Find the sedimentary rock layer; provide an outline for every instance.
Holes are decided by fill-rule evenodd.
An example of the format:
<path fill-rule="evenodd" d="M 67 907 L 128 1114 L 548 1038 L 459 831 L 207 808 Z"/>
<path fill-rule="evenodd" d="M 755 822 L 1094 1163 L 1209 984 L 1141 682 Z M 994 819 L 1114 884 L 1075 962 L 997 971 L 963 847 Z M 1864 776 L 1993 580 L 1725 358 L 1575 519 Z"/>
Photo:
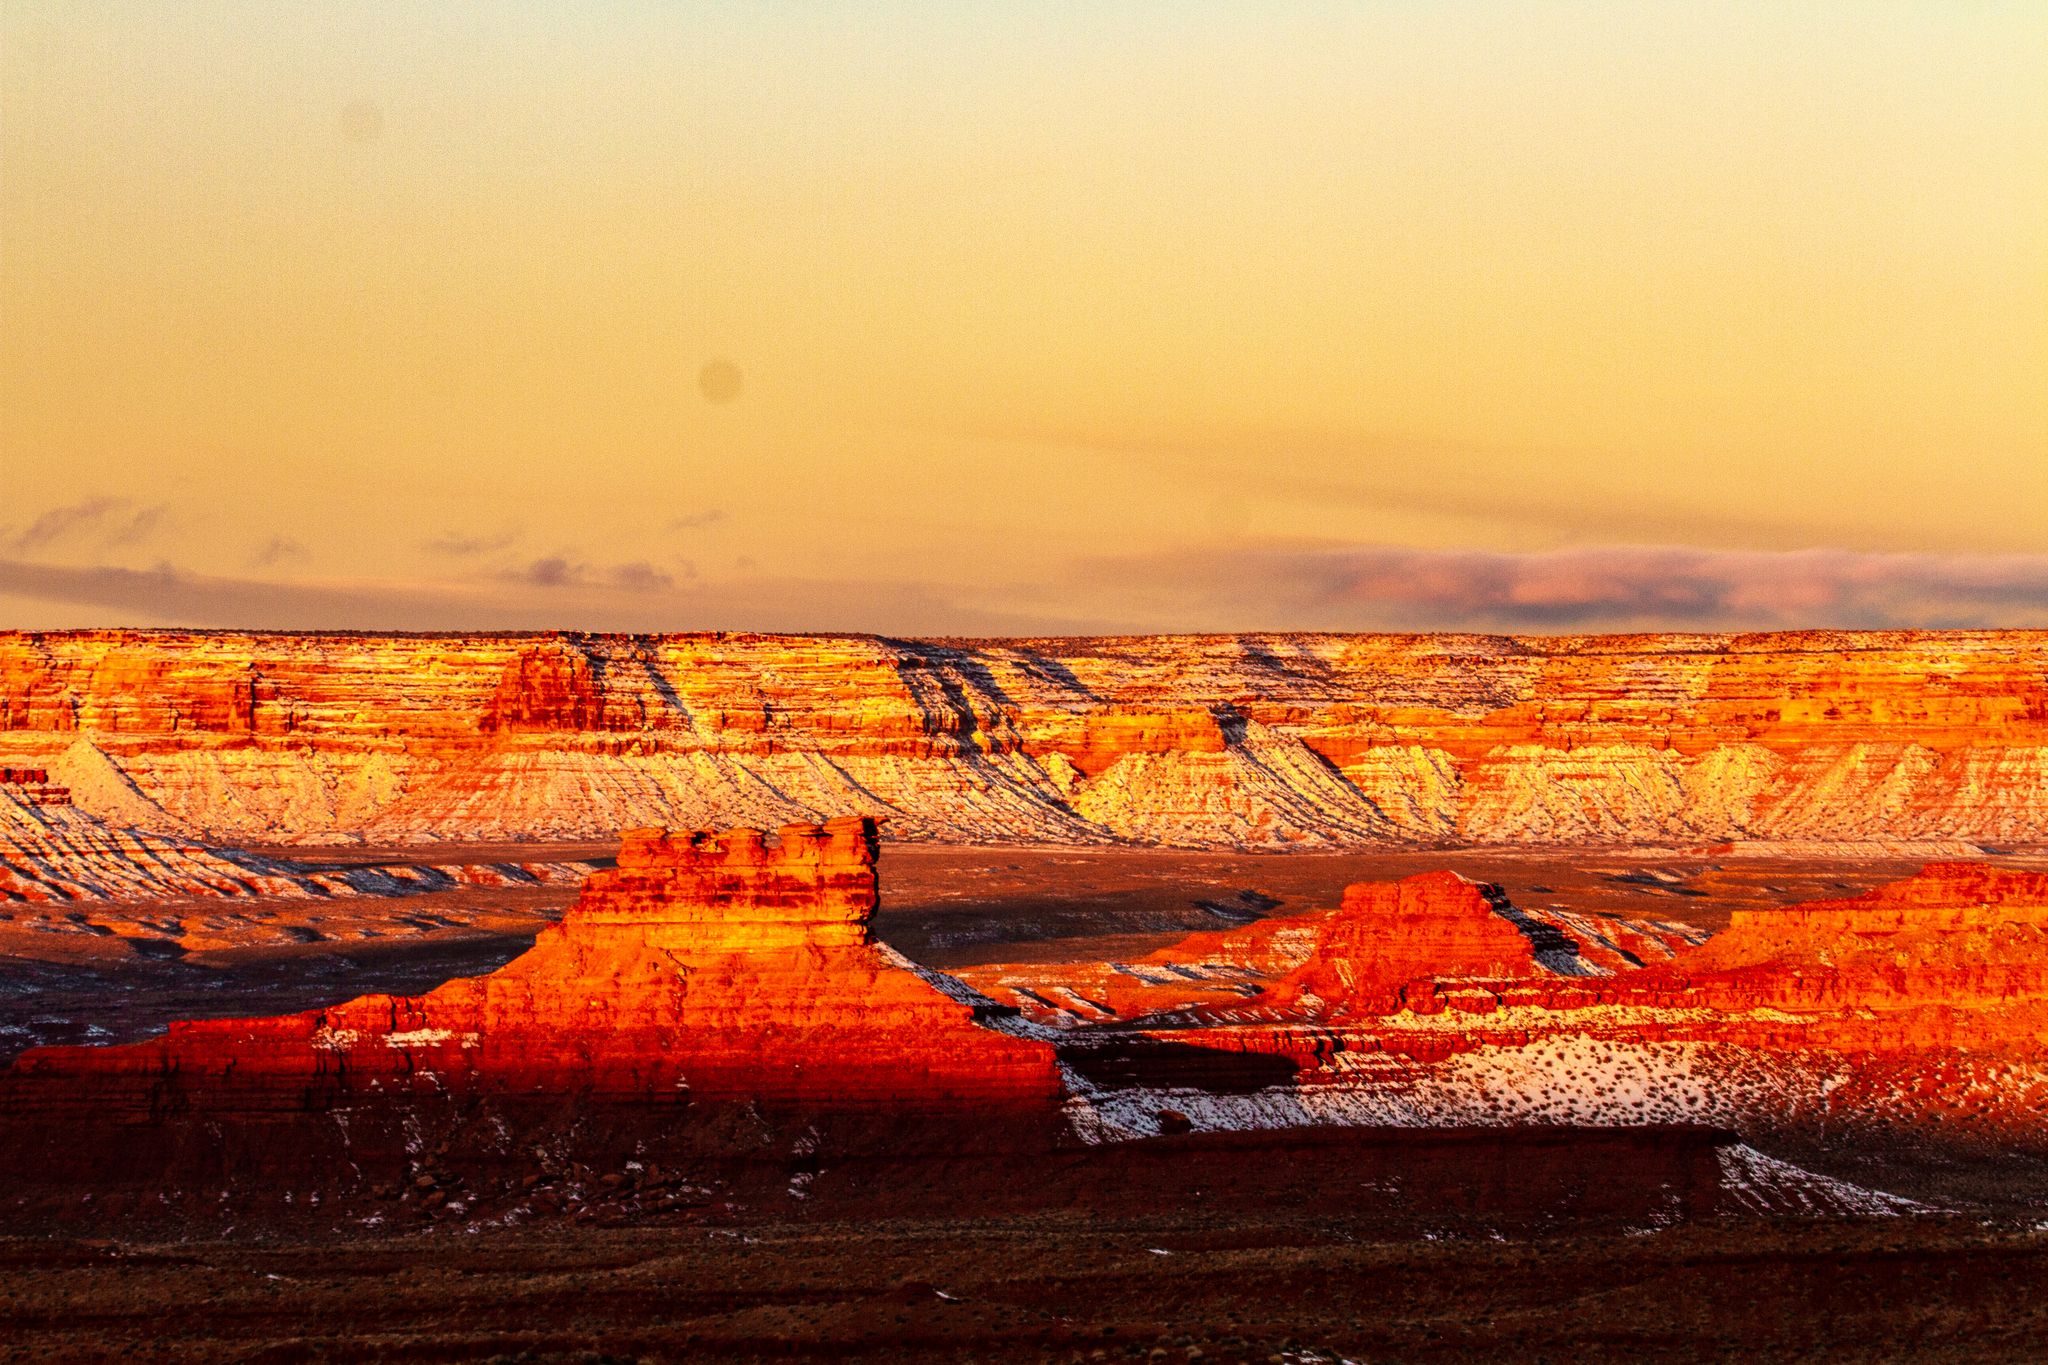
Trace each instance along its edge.
<path fill-rule="evenodd" d="M 588 837 L 641 825 L 775 824 L 848 813 L 886 814 L 902 837 L 1260 846 L 1420 842 L 2048 841 L 2048 635 L 2020 632 L 1562 637 L 1272 635 L 926 643 L 853 636 L 379 636 L 127 632 L 0 633 L 0 764 L 44 769 L 86 809 L 121 824 L 232 841 Z"/>
<path fill-rule="evenodd" d="M 1315 1024 L 1351 1017 L 1389 1015 L 1432 1003 L 1444 987 L 1479 989 L 1478 982 L 1522 990 L 1530 981 L 1565 982 L 1627 973 L 1672 959 L 1706 939 L 1703 932 L 1677 921 L 1639 921 L 1553 909 L 1521 910 L 1500 887 L 1439 870 L 1388 882 L 1361 882 L 1345 889 L 1338 907 L 1260 919 L 1239 928 L 1195 934 L 1132 962 L 1063 962 L 970 966 L 957 971 L 961 979 L 995 999 L 1015 1004 L 1033 1021 L 1064 1030 L 1115 1022 L 1229 1031 L 1237 1023 L 1282 1021 Z"/>

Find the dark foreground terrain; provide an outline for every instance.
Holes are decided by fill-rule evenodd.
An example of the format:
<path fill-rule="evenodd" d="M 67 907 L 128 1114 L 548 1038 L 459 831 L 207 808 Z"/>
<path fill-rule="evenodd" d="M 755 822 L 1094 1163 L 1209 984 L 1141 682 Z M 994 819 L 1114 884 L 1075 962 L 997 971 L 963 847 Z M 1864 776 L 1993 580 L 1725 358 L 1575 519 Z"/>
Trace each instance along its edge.
<path fill-rule="evenodd" d="M 30 1361 L 669 1361 L 844 1358 L 877 1361 L 1899 1361 L 2039 1360 L 2048 1341 L 2048 1232 L 1990 1234 L 1965 1225 L 1912 1222 L 1693 1225 L 1663 1231 L 1500 1240 L 1472 1235 L 1378 1241 L 1359 1235 L 1338 1198 L 1327 1211 L 1251 1222 L 1179 1207 L 1112 1219 L 1075 1212 L 998 1219 L 613 1229 L 578 1227 L 257 1245 L 0 1242 L 0 1359 Z"/>

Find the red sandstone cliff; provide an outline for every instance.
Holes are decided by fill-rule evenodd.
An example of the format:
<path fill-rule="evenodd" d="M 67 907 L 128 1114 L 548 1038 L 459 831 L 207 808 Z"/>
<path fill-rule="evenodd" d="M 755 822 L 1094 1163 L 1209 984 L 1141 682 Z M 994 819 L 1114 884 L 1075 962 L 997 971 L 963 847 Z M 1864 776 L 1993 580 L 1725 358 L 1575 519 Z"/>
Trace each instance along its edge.
<path fill-rule="evenodd" d="M 1537 973 L 1532 941 L 1506 917 L 1512 910 L 1500 888 L 1441 872 L 1407 878 L 1395 883 L 1362 883 L 1346 888 L 1341 907 L 1321 925 L 1311 957 L 1275 985 L 1266 997 L 1275 1001 L 1326 1000 L 1354 1010 L 1394 1002 L 1407 982 L 1435 977 L 1523 977 Z"/>
<path fill-rule="evenodd" d="M 378 636 L 110 631 L 0 634 L 0 765 L 47 768 L 91 812 L 130 825 L 238 841 L 593 836 L 641 825 L 771 824 L 849 812 L 887 814 L 910 837 L 1280 846 L 1372 842 L 2048 841 L 2048 635 L 2019 632 L 1580 637 L 1388 636 L 1156 637 L 937 644 L 842 636 Z"/>
<path fill-rule="evenodd" d="M 1718 1040 L 1767 1038 L 1877 1051 L 1960 1044 L 2038 1046 L 2048 1055 L 2048 874 L 1966 863 L 1942 863 L 1853 899 L 1734 911 L 1729 929 L 1694 948 L 1645 926 L 1606 922 L 1600 936 L 1650 950 L 1648 964 L 1614 971 L 1596 963 L 1576 924 L 1516 909 L 1500 889 L 1441 872 L 1348 887 L 1339 909 L 1265 923 L 1224 936 L 1198 936 L 1154 956 L 1161 961 L 1206 956 L 1232 936 L 1253 934 L 1266 943 L 1306 930 L 1314 942 L 1252 1002 L 1323 1020 L 1434 1013 L 1447 1003 L 1470 1012 L 1525 1007 L 1552 1013 L 1568 1028 L 1573 1012 L 1611 1006 L 1663 1012 L 1673 1018 L 1643 1021 L 1643 1036 L 1692 1036 Z"/>
<path fill-rule="evenodd" d="M 1834 1044 L 1882 1050 L 1934 1045 L 2016 1046 L 2048 1057 L 2048 874 L 1967 863 L 1931 864 L 1913 877 L 1847 900 L 1810 902 L 1776 911 L 1737 910 L 1727 930 L 1700 948 L 1628 983 L 1640 993 L 1673 993 L 1724 1011 L 1766 1010 L 1810 1017 Z"/>

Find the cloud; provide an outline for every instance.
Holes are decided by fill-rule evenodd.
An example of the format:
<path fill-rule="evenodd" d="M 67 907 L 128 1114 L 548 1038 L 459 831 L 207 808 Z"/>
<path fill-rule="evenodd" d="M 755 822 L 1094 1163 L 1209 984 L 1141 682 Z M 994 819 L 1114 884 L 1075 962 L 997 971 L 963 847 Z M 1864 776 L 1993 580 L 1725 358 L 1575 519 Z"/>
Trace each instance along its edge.
<path fill-rule="evenodd" d="M 1272 427 L 1153 433 L 1038 424 L 987 424 L 946 428 L 950 435 L 1012 448 L 1025 460 L 1047 451 L 1084 452 L 1089 458 L 1119 462 L 1177 484 L 1210 488 L 1227 497 L 1286 502 L 1317 511 L 1336 509 L 1456 522 L 1527 545 L 1595 542 L 1625 535 L 1649 541 L 1708 541 L 1786 549 L 1858 533 L 1848 524 L 1829 521 L 1824 511 L 1764 504 L 1748 512 L 1675 503 L 1665 482 L 1651 476 L 1621 477 L 1618 471 L 1650 468 L 1630 452 L 1553 448 L 1449 440 L 1384 431 Z M 1610 469 L 1597 485 L 1589 484 L 1585 468 L 1599 462 Z M 1560 469 L 1581 471 L 1561 478 Z"/>
<path fill-rule="evenodd" d="M 761 630 L 799 632 L 868 632 L 907 636 L 1097 633 L 1105 623 L 1059 614 L 1037 614 L 976 607 L 928 585 L 899 582 L 754 578 L 677 590 L 649 589 L 662 575 L 650 566 L 623 565 L 606 576 L 568 574 L 562 584 L 540 594 L 511 574 L 456 582 L 352 580 L 285 582 L 198 574 L 166 564 L 145 570 L 108 566 L 82 567 L 0 559 L 0 592 L 12 621 L 38 629 L 147 624 L 251 629 L 477 631 L 556 629 L 647 631 Z"/>
<path fill-rule="evenodd" d="M 520 533 L 515 529 L 494 536 L 484 537 L 469 537 L 447 536 L 422 542 L 420 548 L 430 553 L 457 558 L 471 558 L 507 549 L 519 539 Z"/>
<path fill-rule="evenodd" d="M 104 548 L 114 548 L 141 543 L 153 536 L 166 517 L 169 508 L 164 503 L 138 509 L 125 523 L 118 526 L 101 542 Z"/>
<path fill-rule="evenodd" d="M 556 588 L 584 582 L 584 571 L 581 565 L 572 565 L 562 556 L 550 556 L 534 560 L 523 569 L 514 572 L 509 576 L 515 581 L 540 588 Z"/>
<path fill-rule="evenodd" d="M 251 567 L 266 567 L 288 561 L 303 559 L 307 553 L 305 547 L 295 539 L 279 536 L 274 537 L 251 558 Z"/>
<path fill-rule="evenodd" d="M 598 568 L 557 555 L 535 559 L 525 566 L 496 575 L 501 580 L 528 587 L 552 590 L 606 585 L 630 593 L 652 593 L 674 589 L 676 580 L 673 575 L 644 560 Z"/>
<path fill-rule="evenodd" d="M 127 499 L 101 495 L 46 511 L 23 531 L 11 537 L 8 543 L 14 548 L 24 550 L 38 549 L 66 541 L 101 527 L 108 517 L 129 505 Z"/>
<path fill-rule="evenodd" d="M 169 509 L 165 503 L 136 508 L 132 499 L 114 496 L 97 496 L 47 510 L 21 532 L 0 538 L 0 542 L 16 550 L 42 550 L 72 544 L 91 543 L 103 548 L 115 548 L 142 543 L 155 534 L 166 518 Z"/>
<path fill-rule="evenodd" d="M 676 581 L 672 575 L 644 561 L 614 565 L 607 575 L 613 586 L 632 592 L 655 592 L 673 589 Z"/>
<path fill-rule="evenodd" d="M 1541 633 L 1610 630 L 1724 630 L 2048 625 L 2048 556 L 1878 553 L 1840 550 L 1756 551 L 1664 546 L 1610 546 L 1521 553 L 1381 547 L 1267 547 L 1097 560 L 1080 568 L 1075 585 L 1085 591 L 1121 591 L 1133 608 L 1171 629 L 1479 629 Z"/>
<path fill-rule="evenodd" d="M 2048 626 L 2048 556 L 1894 554 L 1837 550 L 1758 551 L 1616 546 L 1524 553 L 1359 546 L 1273 546 L 1096 559 L 1051 572 L 1042 582 L 973 586 L 913 581 L 774 578 L 746 572 L 726 581 L 678 583 L 673 571 L 646 561 L 594 566 L 557 554 L 505 571 L 450 580 L 324 580 L 283 582 L 204 575 L 177 568 L 82 567 L 0 559 L 0 591 L 11 621 L 38 627 L 156 623 L 255 628 L 469 630 L 533 629 L 862 631 L 907 636 L 984 636 L 1188 631 L 1449 630 L 1513 633 Z"/>
<path fill-rule="evenodd" d="M 666 524 L 665 531 L 671 534 L 685 531 L 707 528 L 727 520 L 728 514 L 722 508 L 710 508 L 674 517 Z"/>

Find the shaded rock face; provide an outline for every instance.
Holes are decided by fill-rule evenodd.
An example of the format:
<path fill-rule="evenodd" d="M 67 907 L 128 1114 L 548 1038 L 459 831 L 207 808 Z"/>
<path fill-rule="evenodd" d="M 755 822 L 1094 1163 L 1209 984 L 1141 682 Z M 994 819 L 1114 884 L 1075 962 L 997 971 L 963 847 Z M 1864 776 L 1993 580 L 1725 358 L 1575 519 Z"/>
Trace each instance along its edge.
<path fill-rule="evenodd" d="M 1334 844 L 2048 840 L 2048 637 L 2038 632 L 1838 633 L 1560 637 L 1275 635 L 927 643 L 856 636 L 386 636 L 104 631 L 0 634 L 0 765 L 47 769 L 90 812 L 128 825 L 230 842 L 595 837 L 638 826 L 774 825 L 850 812 L 887 814 L 904 837 L 1264 847 Z"/>
<path fill-rule="evenodd" d="M 408 1165 L 430 1133 L 474 1160 L 508 1162 L 570 1142 L 621 1150 L 724 1155 L 777 1141 L 785 1128 L 861 1133 L 864 1119 L 904 1147 L 906 1126 L 928 1125 L 945 1142 L 1050 1141 L 1062 1092 L 1051 1047 L 984 1027 L 1006 1012 L 955 982 L 924 973 L 868 936 L 877 900 L 875 822 L 852 816 L 820 826 L 786 826 L 772 843 L 758 831 L 628 834 L 616 868 L 593 874 L 565 920 L 544 930 L 532 950 L 491 975 L 456 980 L 420 997 L 367 996 L 330 1008 L 274 1018 L 178 1023 L 163 1038 L 132 1046 L 31 1050 L 0 1078 L 0 1136 L 40 1158 L 13 1168 L 16 1187 L 108 1178 L 108 1161 L 145 1176 L 153 1159 L 200 1162 L 206 1179 L 271 1183 L 290 1175 L 310 1184 Z M 277 1170 L 264 1169 L 266 1145 L 279 1153 Z"/>

